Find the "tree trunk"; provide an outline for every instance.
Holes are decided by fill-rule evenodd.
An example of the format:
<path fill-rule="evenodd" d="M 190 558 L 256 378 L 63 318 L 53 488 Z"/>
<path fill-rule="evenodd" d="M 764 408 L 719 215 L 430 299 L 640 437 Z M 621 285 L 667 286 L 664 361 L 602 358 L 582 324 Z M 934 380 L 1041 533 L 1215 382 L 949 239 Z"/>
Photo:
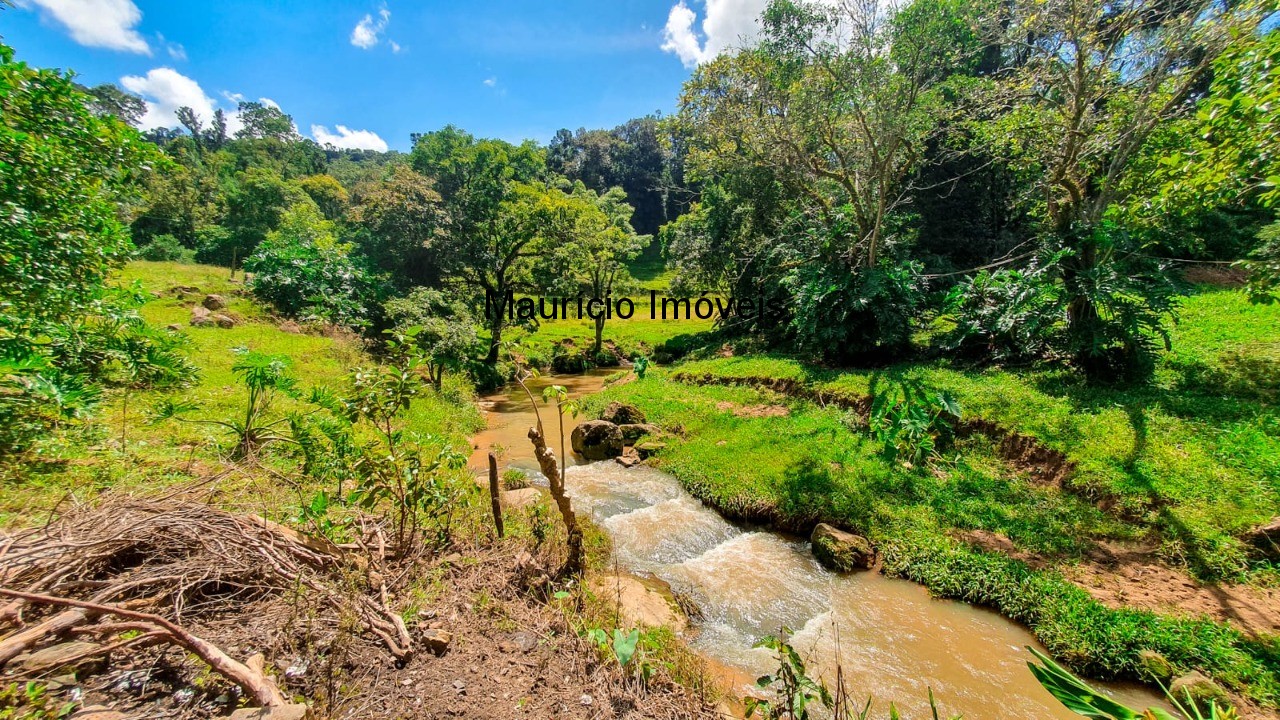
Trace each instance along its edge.
<path fill-rule="evenodd" d="M 576 517 L 571 505 L 571 501 L 565 493 L 564 483 L 559 464 L 554 453 L 547 445 L 542 432 L 538 427 L 532 427 L 527 435 L 533 444 L 540 469 L 548 479 L 552 496 L 556 503 L 567 531 L 568 556 L 563 570 L 563 574 L 574 575 L 582 574 L 583 566 L 583 540 L 581 531 L 576 522 Z"/>
<path fill-rule="evenodd" d="M 594 320 L 595 329 L 593 353 L 598 355 L 602 349 L 602 339 L 605 320 L 603 316 L 602 316 Z"/>
<path fill-rule="evenodd" d="M 504 325 L 504 320 L 499 312 L 490 321 L 490 327 L 491 337 L 489 349 L 485 359 L 485 363 L 491 366 L 496 365 L 499 358 L 502 333 Z"/>

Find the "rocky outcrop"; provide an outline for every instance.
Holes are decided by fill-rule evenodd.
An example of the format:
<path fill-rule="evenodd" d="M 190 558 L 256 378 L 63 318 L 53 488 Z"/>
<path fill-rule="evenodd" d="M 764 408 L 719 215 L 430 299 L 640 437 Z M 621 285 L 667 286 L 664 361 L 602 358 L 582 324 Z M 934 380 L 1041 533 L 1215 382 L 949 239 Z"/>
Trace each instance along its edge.
<path fill-rule="evenodd" d="M 453 637 L 450 632 L 441 628 L 430 628 L 422 632 L 421 639 L 425 647 L 434 654 L 440 655 L 447 651 L 451 643 Z"/>
<path fill-rule="evenodd" d="M 516 509 L 535 505 L 541 501 L 542 497 L 542 491 L 537 488 L 531 487 L 499 492 L 503 509 Z"/>
<path fill-rule="evenodd" d="M 209 311 L 202 306 L 194 306 L 191 311 L 191 316 L 190 325 L 197 327 L 213 326 L 214 321 Z"/>
<path fill-rule="evenodd" d="M 1155 681 L 1167 685 L 1176 673 L 1176 669 L 1165 656 L 1153 650 L 1146 649 L 1138 652 L 1137 661 L 1140 675 L 1146 679 Z"/>
<path fill-rule="evenodd" d="M 592 420 L 578 425 L 571 434 L 571 443 L 573 450 L 588 460 L 603 460 L 620 456 L 624 448 L 624 440 L 621 432 L 616 424 L 602 420 Z"/>
<path fill-rule="evenodd" d="M 225 309 L 227 306 L 227 302 L 223 296 L 216 294 L 209 294 L 202 300 L 202 306 L 211 311 Z"/>
<path fill-rule="evenodd" d="M 645 439 L 635 444 L 634 448 L 638 456 L 642 459 L 646 459 L 666 448 L 666 443 L 652 439 Z"/>
<path fill-rule="evenodd" d="M 600 419 L 617 425 L 640 424 L 646 423 L 646 419 L 642 411 L 637 407 L 631 404 L 614 401 L 610 403 L 601 414 Z"/>
<path fill-rule="evenodd" d="M 871 568 L 875 561 L 875 552 L 870 542 L 864 537 L 844 531 L 824 523 L 819 523 L 811 535 L 812 551 L 816 559 L 827 568 L 842 572 Z"/>
<path fill-rule="evenodd" d="M 213 316 L 213 320 L 219 328 L 227 329 L 232 328 L 239 324 L 235 317 L 225 314 L 218 314 Z"/>

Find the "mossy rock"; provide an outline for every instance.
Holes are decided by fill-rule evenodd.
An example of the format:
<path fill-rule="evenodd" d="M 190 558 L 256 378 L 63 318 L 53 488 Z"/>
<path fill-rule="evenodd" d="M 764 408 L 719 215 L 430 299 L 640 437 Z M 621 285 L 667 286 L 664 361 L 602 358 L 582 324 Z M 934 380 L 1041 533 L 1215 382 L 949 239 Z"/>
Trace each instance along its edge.
<path fill-rule="evenodd" d="M 600 419 L 619 425 L 636 424 L 646 424 L 646 418 L 642 411 L 634 405 L 615 401 L 610 403 L 600 415 Z"/>
<path fill-rule="evenodd" d="M 864 537 L 844 531 L 824 523 L 820 523 L 811 534 L 812 551 L 816 559 L 827 568 L 841 572 L 847 572 L 859 569 L 868 569 L 875 564 L 875 550 L 869 541 Z"/>
<path fill-rule="evenodd" d="M 624 447 L 623 435 L 616 424 L 601 420 L 594 420 L 582 423 L 573 429 L 571 436 L 571 445 L 573 450 L 589 460 L 601 460 L 613 458 L 622 455 Z"/>
<path fill-rule="evenodd" d="M 631 423 L 619 425 L 619 429 L 626 443 L 633 444 L 641 438 L 645 436 L 656 436 L 662 431 L 656 426 L 651 424 L 639 423 Z"/>
<path fill-rule="evenodd" d="M 639 456 L 643 459 L 646 459 L 666 448 L 666 443 L 656 440 L 649 439 L 638 442 L 633 446 Z"/>

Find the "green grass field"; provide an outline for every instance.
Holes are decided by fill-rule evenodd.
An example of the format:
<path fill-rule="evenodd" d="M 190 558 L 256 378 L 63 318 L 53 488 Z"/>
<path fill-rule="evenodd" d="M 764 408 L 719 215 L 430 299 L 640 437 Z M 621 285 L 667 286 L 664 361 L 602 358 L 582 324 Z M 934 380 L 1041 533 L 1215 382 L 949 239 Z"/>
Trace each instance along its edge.
<path fill-rule="evenodd" d="M 150 490 L 202 480 L 223 472 L 216 488 L 223 505 L 253 507 L 278 515 L 285 505 L 296 505 L 309 489 L 269 481 L 271 467 L 287 447 L 271 447 L 260 460 L 266 473 L 228 472 L 221 461 L 231 444 L 228 436 L 209 426 L 170 421 L 150 423 L 151 408 L 163 397 L 176 397 L 199 405 L 190 417 L 227 418 L 243 412 L 247 391 L 232 372 L 236 348 L 287 356 L 303 389 L 318 386 L 340 388 L 348 371 L 374 363 L 356 337 L 339 334 L 331 336 L 289 332 L 247 297 L 242 285 L 230 282 L 225 268 L 186 264 L 141 261 L 130 264 L 116 278 L 121 284 L 141 283 L 145 291 L 161 294 L 141 307 L 143 317 L 161 327 L 176 323 L 187 340 L 187 352 L 201 370 L 195 386 L 179 391 L 110 391 L 98 413 L 72 437 L 54 439 L 42 449 L 42 462 L 24 468 L 21 476 L 0 478 L 0 524 L 9 525 L 22 520 L 45 516 L 61 501 L 88 501 L 104 490 Z M 427 393 L 415 401 L 406 415 L 406 428 L 465 449 L 469 436 L 484 422 L 472 402 L 470 386 L 456 378 L 447 383 L 442 394 Z M 190 327 L 191 307 L 210 293 L 222 295 L 229 302 L 226 310 L 244 320 L 234 328 Z M 306 407 L 282 397 L 275 414 Z M 169 291 L 178 286 L 199 288 L 180 300 Z"/>

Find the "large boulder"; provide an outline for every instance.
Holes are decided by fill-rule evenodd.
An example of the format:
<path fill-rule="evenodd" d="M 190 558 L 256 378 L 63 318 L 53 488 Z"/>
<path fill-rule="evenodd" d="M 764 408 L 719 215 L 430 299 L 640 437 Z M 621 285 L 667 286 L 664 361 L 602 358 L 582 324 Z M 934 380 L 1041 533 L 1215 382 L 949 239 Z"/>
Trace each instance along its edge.
<path fill-rule="evenodd" d="M 646 418 L 640 409 L 633 405 L 615 401 L 610 403 L 601 414 L 600 419 L 619 425 L 632 424 L 641 424 L 646 423 Z"/>
<path fill-rule="evenodd" d="M 1137 662 L 1139 673 L 1144 679 L 1153 680 L 1166 686 L 1176 675 L 1176 669 L 1173 665 L 1164 655 L 1149 649 L 1144 649 L 1138 653 Z"/>
<path fill-rule="evenodd" d="M 844 531 L 824 523 L 819 523 L 811 535 L 812 551 L 816 559 L 827 568 L 842 572 L 871 568 L 875 561 L 875 552 L 870 542 L 864 537 Z"/>
<path fill-rule="evenodd" d="M 595 420 L 582 423 L 573 430 L 571 437 L 571 443 L 573 450 L 588 460 L 603 460 L 617 457 L 622 454 L 624 447 L 624 441 L 621 432 L 616 424 L 602 420 Z"/>
<path fill-rule="evenodd" d="M 209 294 L 203 299 L 202 304 L 205 308 L 212 311 L 225 309 L 227 306 L 227 302 L 223 296 L 216 294 Z"/>
<path fill-rule="evenodd" d="M 209 311 L 204 307 L 197 305 L 192 308 L 190 324 L 197 327 L 210 326 L 215 323 Z"/>
<path fill-rule="evenodd" d="M 538 504 L 542 499 L 542 491 L 534 487 L 527 487 L 518 489 L 506 491 L 500 491 L 501 504 L 503 508 L 510 510 L 526 507 Z"/>
<path fill-rule="evenodd" d="M 644 423 L 628 423 L 619 425 L 619 429 L 622 434 L 625 443 L 632 444 L 645 435 L 655 436 L 660 433 L 660 429 L 655 425 Z"/>
<path fill-rule="evenodd" d="M 587 585 L 594 595 L 616 606 L 624 627 L 660 627 L 665 626 L 678 633 L 685 631 L 688 626 L 688 621 L 678 608 L 674 600 L 660 591 L 636 578 L 625 575 L 609 575 L 588 579 Z"/>

